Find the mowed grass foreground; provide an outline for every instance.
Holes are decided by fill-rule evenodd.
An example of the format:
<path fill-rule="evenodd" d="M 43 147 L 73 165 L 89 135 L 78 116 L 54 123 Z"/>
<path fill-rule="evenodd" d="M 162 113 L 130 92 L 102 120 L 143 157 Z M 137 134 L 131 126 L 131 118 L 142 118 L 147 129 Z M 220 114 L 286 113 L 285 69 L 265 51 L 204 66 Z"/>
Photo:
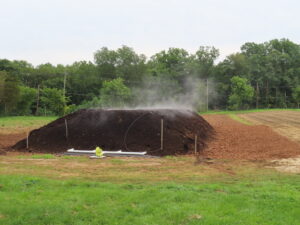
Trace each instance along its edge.
<path fill-rule="evenodd" d="M 165 225 L 172 224 L 197 224 L 224 225 L 245 224 L 295 225 L 300 224 L 300 175 L 279 173 L 272 169 L 263 169 L 237 165 L 236 170 L 232 170 L 230 174 L 218 170 L 213 172 L 209 165 L 201 165 L 193 164 L 193 158 L 177 158 L 173 157 L 159 160 L 164 163 L 158 167 L 145 166 L 143 171 L 140 159 L 127 161 L 123 159 L 89 160 L 82 157 L 52 157 L 48 155 L 16 157 L 6 165 L 3 155 L 0 166 L 4 167 L 0 172 L 0 224 L 97 224 L 120 224 L 124 225 L 159 224 Z M 68 171 L 64 166 L 59 169 L 58 162 L 68 165 Z M 89 164 L 92 172 L 86 169 L 85 164 Z M 31 159 L 34 163 L 29 167 Z M 67 174 L 69 170 L 75 174 Z M 99 167 L 95 164 L 103 165 Z M 198 174 L 194 171 L 199 170 Z M 178 167 L 174 168 L 177 163 Z"/>

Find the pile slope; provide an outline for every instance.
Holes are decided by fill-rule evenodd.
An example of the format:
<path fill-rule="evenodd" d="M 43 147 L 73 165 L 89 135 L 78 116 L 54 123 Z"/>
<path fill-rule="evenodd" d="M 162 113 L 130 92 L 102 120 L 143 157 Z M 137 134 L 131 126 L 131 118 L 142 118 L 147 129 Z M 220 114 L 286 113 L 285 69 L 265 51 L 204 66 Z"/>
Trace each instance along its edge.
<path fill-rule="evenodd" d="M 83 109 L 56 120 L 41 128 L 31 131 L 29 135 L 29 147 L 28 151 L 35 152 L 65 152 L 68 148 L 83 149 L 94 149 L 99 146 L 106 150 L 141 151 L 146 151 L 150 154 L 155 155 L 162 155 L 185 154 L 194 150 L 195 137 L 197 134 L 197 147 L 199 151 L 204 149 L 208 140 L 213 136 L 214 132 L 213 127 L 200 116 L 194 112 L 186 110 L 160 109 L 154 110 L 115 110 L 93 109 Z M 13 147 L 19 150 L 26 150 L 26 139 L 23 139 Z M 163 150 L 161 150 L 161 120 L 163 120 Z"/>

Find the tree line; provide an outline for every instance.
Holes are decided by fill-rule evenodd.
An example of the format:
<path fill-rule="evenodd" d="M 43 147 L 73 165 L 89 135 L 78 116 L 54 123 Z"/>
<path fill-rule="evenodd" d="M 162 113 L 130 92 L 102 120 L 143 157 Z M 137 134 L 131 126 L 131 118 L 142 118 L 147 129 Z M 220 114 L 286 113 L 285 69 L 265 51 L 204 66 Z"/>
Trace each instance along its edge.
<path fill-rule="evenodd" d="M 178 97 L 187 93 L 191 88 L 188 79 L 192 80 L 192 84 L 199 83 L 193 94 L 197 95 L 194 104 L 197 110 L 218 109 L 229 109 L 233 110 L 255 108 L 295 108 L 300 106 L 300 45 L 286 39 L 275 39 L 264 43 L 246 43 L 242 45 L 239 52 L 229 55 L 222 61 L 218 62 L 219 50 L 214 47 L 201 46 L 195 53 L 191 53 L 181 48 L 170 48 L 157 53 L 149 58 L 142 54 L 138 54 L 131 47 L 123 46 L 116 50 L 112 50 L 104 47 L 94 53 L 94 62 L 85 61 L 75 62 L 70 65 L 53 65 L 49 63 L 34 66 L 25 61 L 0 59 L 0 115 L 62 115 L 80 108 L 97 107 L 114 107 L 135 106 L 145 103 L 160 101 L 164 99 L 176 101 Z M 155 98 L 146 98 L 144 93 L 155 92 Z"/>

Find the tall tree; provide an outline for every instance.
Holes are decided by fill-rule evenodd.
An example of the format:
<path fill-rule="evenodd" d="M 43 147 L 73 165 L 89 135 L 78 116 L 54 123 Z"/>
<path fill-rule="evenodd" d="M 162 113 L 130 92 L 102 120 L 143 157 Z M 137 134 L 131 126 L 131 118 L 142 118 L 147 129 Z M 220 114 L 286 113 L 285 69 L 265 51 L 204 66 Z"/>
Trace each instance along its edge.
<path fill-rule="evenodd" d="M 105 81 L 102 88 L 100 92 L 100 102 L 102 106 L 107 107 L 122 107 L 129 103 L 131 96 L 131 91 L 124 83 L 123 79 L 119 78 L 109 81 Z"/>
<path fill-rule="evenodd" d="M 244 109 L 249 107 L 249 104 L 252 98 L 254 93 L 254 89 L 248 84 L 248 80 L 246 78 L 242 78 L 237 76 L 235 76 L 231 78 L 231 95 L 230 93 L 228 104 L 229 102 L 229 108 L 235 110 L 240 109 Z"/>
<path fill-rule="evenodd" d="M 1 106 L 0 106 L 4 112 L 6 114 L 10 113 L 15 107 L 19 98 L 19 88 L 17 79 L 13 76 L 4 71 L 0 71 L 0 102 Z"/>

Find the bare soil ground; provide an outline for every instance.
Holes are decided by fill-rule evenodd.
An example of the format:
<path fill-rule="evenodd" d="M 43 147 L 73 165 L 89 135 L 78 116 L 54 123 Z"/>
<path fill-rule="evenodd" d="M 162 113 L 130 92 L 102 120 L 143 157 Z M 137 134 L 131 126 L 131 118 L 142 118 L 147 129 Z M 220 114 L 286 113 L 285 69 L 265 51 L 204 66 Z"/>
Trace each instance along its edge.
<path fill-rule="evenodd" d="M 0 131 L 0 155 L 3 154 L 5 154 L 8 149 L 18 141 L 26 137 L 26 132 L 16 133 L 1 133 Z"/>
<path fill-rule="evenodd" d="M 245 114 L 240 114 L 239 116 L 244 119 L 254 124 L 261 124 L 266 125 L 270 127 L 275 131 L 280 134 L 287 137 L 291 140 L 298 143 L 300 145 L 300 111 L 268 111 L 266 112 L 261 112 Z M 290 157 L 292 158 L 272 160 L 271 163 L 272 163 L 271 167 L 273 167 L 280 171 L 287 172 L 300 173 L 300 157 Z"/>
<path fill-rule="evenodd" d="M 254 124 L 266 125 L 272 128 L 277 132 L 282 135 L 283 135 L 300 144 L 300 111 L 267 111 L 265 112 L 261 112 L 244 114 L 240 114 L 239 116 L 246 120 L 247 120 Z"/>
<path fill-rule="evenodd" d="M 214 128 L 216 132 L 216 139 L 210 142 L 207 149 L 205 149 L 203 153 L 207 157 L 218 159 L 236 159 L 259 160 L 276 159 L 296 157 L 296 156 L 300 155 L 300 145 L 297 143 L 275 132 L 272 128 L 265 125 L 255 125 L 251 126 L 243 124 L 230 118 L 226 115 L 205 115 L 204 117 Z M 268 116 L 261 115 L 261 118 L 269 121 Z M 286 114 L 290 112 L 282 112 Z"/>
<path fill-rule="evenodd" d="M 300 157 L 295 157 L 297 158 L 280 159 L 276 160 L 272 160 L 270 166 L 267 167 L 274 168 L 279 171 L 292 173 L 296 173 L 300 174 Z"/>

